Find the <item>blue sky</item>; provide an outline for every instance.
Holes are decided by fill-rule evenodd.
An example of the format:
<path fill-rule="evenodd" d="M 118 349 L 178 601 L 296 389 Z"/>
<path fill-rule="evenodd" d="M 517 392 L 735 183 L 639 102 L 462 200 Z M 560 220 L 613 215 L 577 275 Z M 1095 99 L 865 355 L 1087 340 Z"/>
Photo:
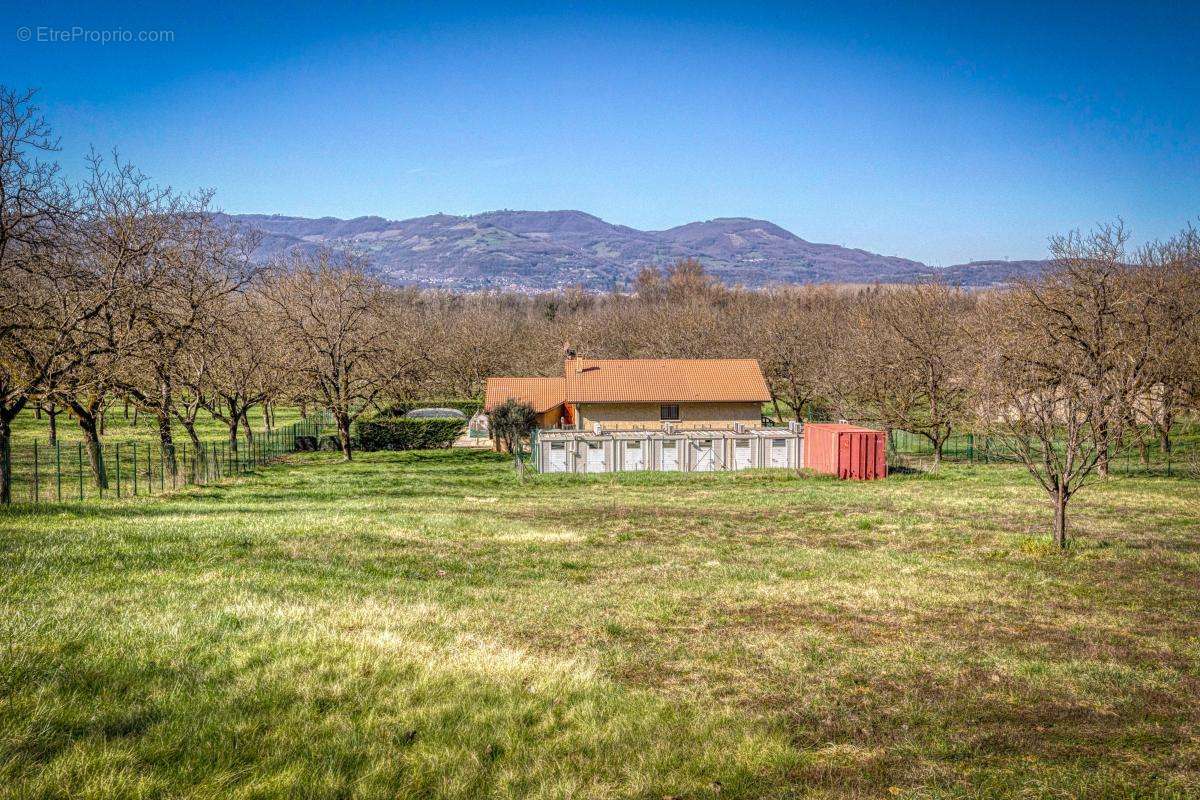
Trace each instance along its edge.
<path fill-rule="evenodd" d="M 1166 236 L 1200 214 L 1200 4 L 1011 3 L 869 4 L 850 2 L 778 5 L 630 4 L 477 7 L 453 4 L 225 4 L 26 4 L 6 10 L 0 38 L 0 83 L 41 88 L 41 103 L 62 138 L 64 168 L 78 175 L 89 147 L 120 152 L 161 182 L 180 188 L 212 187 L 225 211 L 403 218 L 438 212 L 473 213 L 500 208 L 586 210 L 614 222 L 652 230 L 723 215 L 767 218 L 802 236 L 945 265 L 973 259 L 1044 257 L 1049 234 L 1123 217 L 1140 239 Z M 50 30 L 172 30 L 173 43 L 46 42 Z"/>

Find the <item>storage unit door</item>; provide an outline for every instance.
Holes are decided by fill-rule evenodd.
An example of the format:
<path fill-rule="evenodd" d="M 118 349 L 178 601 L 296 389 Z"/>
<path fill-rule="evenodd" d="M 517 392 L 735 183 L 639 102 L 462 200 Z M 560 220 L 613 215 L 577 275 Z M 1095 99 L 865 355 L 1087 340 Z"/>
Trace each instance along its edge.
<path fill-rule="evenodd" d="M 645 470 L 645 448 L 642 441 L 628 441 L 624 443 L 624 455 L 622 469 L 632 471 Z"/>
<path fill-rule="evenodd" d="M 586 469 L 588 473 L 601 473 L 606 471 L 605 464 L 605 457 L 603 443 L 599 442 L 590 441 L 586 443 Z"/>
<path fill-rule="evenodd" d="M 712 440 L 698 440 L 692 443 L 692 471 L 713 471 L 715 460 Z"/>
<path fill-rule="evenodd" d="M 786 438 L 774 438 L 770 440 L 769 446 L 768 465 L 774 468 L 788 468 L 788 451 Z"/>
<path fill-rule="evenodd" d="M 567 449 L 566 442 L 556 441 L 552 441 L 548 443 L 546 467 L 546 472 L 567 472 Z"/>
<path fill-rule="evenodd" d="M 680 469 L 679 455 L 680 450 L 678 441 L 670 440 L 672 441 L 663 441 L 661 445 L 661 469 L 665 471 L 676 471 Z"/>
<path fill-rule="evenodd" d="M 738 439 L 734 441 L 734 469 L 746 469 L 752 467 L 752 452 L 751 441 L 748 439 Z"/>

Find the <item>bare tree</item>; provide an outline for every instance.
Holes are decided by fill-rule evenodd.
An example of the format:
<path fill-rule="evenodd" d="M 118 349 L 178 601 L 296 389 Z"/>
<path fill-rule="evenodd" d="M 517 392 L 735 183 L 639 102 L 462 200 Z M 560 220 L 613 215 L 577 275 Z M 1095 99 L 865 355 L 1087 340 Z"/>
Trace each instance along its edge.
<path fill-rule="evenodd" d="M 843 414 L 890 428 L 901 428 L 927 438 L 933 447 L 935 469 L 939 466 L 945 442 L 967 415 L 975 356 L 971 350 L 977 339 L 972 334 L 973 297 L 962 291 L 935 283 L 885 289 L 856 304 L 852 328 L 842 347 L 838 349 L 838 380 L 834 386 Z"/>
<path fill-rule="evenodd" d="M 1197 351 L 1200 347 L 1200 234 L 1192 227 L 1188 227 L 1167 241 L 1149 244 L 1138 253 L 1138 262 L 1142 268 L 1138 273 L 1153 304 L 1151 311 L 1154 352 L 1149 364 L 1150 384 L 1147 396 L 1138 399 L 1131 410 L 1131 420 L 1147 422 L 1157 437 L 1161 454 L 1169 459 L 1172 449 L 1172 431 L 1178 415 L 1189 403 L 1190 387 L 1199 381 Z M 1139 431 L 1138 442 L 1146 462 L 1144 441 Z"/>
<path fill-rule="evenodd" d="M 72 194 L 59 182 L 56 164 L 38 160 L 57 146 L 29 93 L 19 94 L 0 87 L 0 503 L 11 502 L 11 423 L 31 399 L 47 400 L 103 347 L 89 330 L 121 288 L 101 266 L 81 256 L 76 228 L 77 210 Z"/>
<path fill-rule="evenodd" d="M 175 450 L 171 429 L 182 378 L 177 369 L 187 363 L 182 354 L 201 333 L 204 325 L 222 325 L 216 314 L 226 308 L 224 300 L 247 285 L 259 271 L 249 258 L 257 239 L 232 226 L 219 223 L 209 208 L 210 192 L 188 197 L 168 193 L 158 198 L 142 177 L 130 174 L 124 181 L 127 191 L 141 195 L 153 205 L 162 206 L 126 223 L 151 227 L 149 234 L 157 237 L 157 242 L 136 265 L 137 290 L 127 293 L 127 308 L 113 318 L 115 323 L 109 331 L 113 347 L 122 351 L 121 368 L 113 376 L 121 392 L 154 415 L 166 463 L 173 473 L 176 467 Z"/>
<path fill-rule="evenodd" d="M 1130 408 L 1150 385 L 1154 352 L 1154 308 L 1159 299 L 1148 288 L 1146 277 L 1127 265 L 1126 250 L 1127 232 L 1119 225 L 1105 226 L 1086 236 L 1074 233 L 1051 241 L 1057 266 L 1042 280 L 1026 282 L 988 304 L 990 324 L 984 337 L 988 354 L 980 373 L 980 420 L 999 434 L 1049 496 L 1054 512 L 1054 540 L 1061 548 L 1067 545 L 1067 508 L 1072 497 L 1096 475 L 1111 449 L 1125 442 Z"/>
<path fill-rule="evenodd" d="M 307 389 L 321 399 L 334 417 L 343 458 L 352 459 L 351 424 L 390 385 L 407 364 L 397 362 L 396 343 L 408 334 L 394 321 L 385 321 L 387 293 L 377 279 L 368 274 L 364 263 L 354 256 L 322 250 L 312 254 L 294 252 L 266 285 L 263 293 L 274 328 L 291 349 L 285 363 Z"/>
<path fill-rule="evenodd" d="M 758 358 L 770 389 L 777 419 L 783 421 L 779 401 L 786 403 L 797 422 L 803 418 L 804 408 L 826 393 L 830 380 L 831 355 L 838 348 L 844 326 L 846 301 L 837 290 L 827 286 L 776 289 L 765 294 L 756 308 L 741 318 L 749 338 L 745 351 Z"/>
<path fill-rule="evenodd" d="M 200 391 L 211 414 L 227 426 L 230 452 L 238 452 L 238 427 L 248 427 L 248 412 L 265 401 L 275 390 L 272 380 L 276 370 L 274 344 L 277 334 L 268 321 L 267 310 L 262 297 L 256 293 L 244 293 L 231 296 L 213 310 L 214 335 L 206 336 L 206 391 Z M 252 433 L 247 432 L 246 443 L 252 444 Z"/>

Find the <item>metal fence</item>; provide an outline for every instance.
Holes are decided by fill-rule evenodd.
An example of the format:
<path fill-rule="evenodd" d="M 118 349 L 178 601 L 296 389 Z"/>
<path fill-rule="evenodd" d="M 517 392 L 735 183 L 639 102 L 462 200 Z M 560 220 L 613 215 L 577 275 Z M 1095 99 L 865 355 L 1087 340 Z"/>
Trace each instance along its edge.
<path fill-rule="evenodd" d="M 215 441 L 201 444 L 181 443 L 169 449 L 156 442 L 128 441 L 102 445 L 93 456 L 82 441 L 48 443 L 36 440 L 26 443 L 14 442 L 9 454 L 13 503 L 51 503 L 160 494 L 188 485 L 202 485 L 245 474 L 284 455 L 318 445 L 327 422 L 321 415 L 274 430 L 255 433 L 252 441 L 242 438 L 235 449 L 229 441 Z"/>
<path fill-rule="evenodd" d="M 1169 451 L 1163 451 L 1158 442 L 1147 440 L 1143 450 L 1134 445 L 1113 451 L 1110 455 L 1110 471 L 1115 474 L 1135 476 L 1173 476 L 1196 477 L 1193 473 L 1200 461 L 1200 426 L 1192 424 L 1178 426 L 1173 432 L 1173 444 Z M 967 433 L 952 434 L 944 444 L 942 458 L 946 461 L 987 464 L 1020 461 L 1014 450 L 1002 437 Z M 933 457 L 933 444 L 923 436 L 899 429 L 891 429 L 889 437 L 889 453 L 902 456 Z"/>

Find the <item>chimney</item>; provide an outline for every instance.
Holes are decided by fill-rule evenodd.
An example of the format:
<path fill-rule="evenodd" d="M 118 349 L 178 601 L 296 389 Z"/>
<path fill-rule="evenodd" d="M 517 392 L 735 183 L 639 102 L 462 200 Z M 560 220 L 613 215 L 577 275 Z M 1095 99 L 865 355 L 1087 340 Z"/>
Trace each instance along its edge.
<path fill-rule="evenodd" d="M 593 422 L 593 434 L 599 436 L 602 432 L 602 428 L 600 422 Z"/>

